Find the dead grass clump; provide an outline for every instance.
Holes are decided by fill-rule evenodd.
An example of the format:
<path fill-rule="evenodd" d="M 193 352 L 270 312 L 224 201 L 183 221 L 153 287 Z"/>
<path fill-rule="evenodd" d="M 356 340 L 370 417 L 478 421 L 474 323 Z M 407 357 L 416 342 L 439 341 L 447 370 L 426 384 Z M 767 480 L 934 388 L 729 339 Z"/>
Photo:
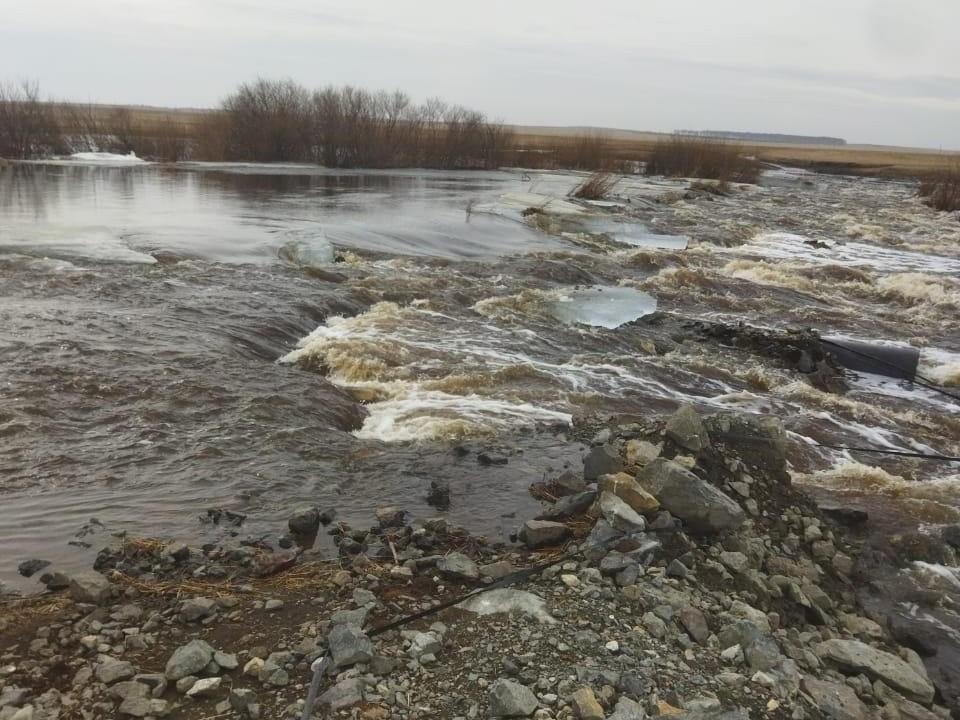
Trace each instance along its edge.
<path fill-rule="evenodd" d="M 619 177 L 611 173 L 603 172 L 595 172 L 571 191 L 570 196 L 580 199 L 591 200 L 602 200 L 608 195 L 619 181 Z"/>
<path fill-rule="evenodd" d="M 937 210 L 951 212 L 960 211 L 960 163 L 952 168 L 932 174 L 923 179 L 920 185 L 919 194 L 925 204 Z"/>
<path fill-rule="evenodd" d="M 66 594 L 52 595 L 43 595 L 17 598 L 0 602 L 0 632 L 25 625 L 36 620 L 57 615 L 70 605 L 72 601 Z"/>
<path fill-rule="evenodd" d="M 724 180 L 720 180 L 715 182 L 705 182 L 699 180 L 692 182 L 689 189 L 702 192 L 714 195 L 721 196 L 729 195 L 731 191 L 731 187 L 728 181 Z"/>
<path fill-rule="evenodd" d="M 759 179 L 760 167 L 758 162 L 744 156 L 742 145 L 711 139 L 695 137 L 674 136 L 666 140 L 655 144 L 647 161 L 646 170 L 647 175 L 659 175 L 671 177 L 691 177 L 729 182 L 755 183 Z"/>

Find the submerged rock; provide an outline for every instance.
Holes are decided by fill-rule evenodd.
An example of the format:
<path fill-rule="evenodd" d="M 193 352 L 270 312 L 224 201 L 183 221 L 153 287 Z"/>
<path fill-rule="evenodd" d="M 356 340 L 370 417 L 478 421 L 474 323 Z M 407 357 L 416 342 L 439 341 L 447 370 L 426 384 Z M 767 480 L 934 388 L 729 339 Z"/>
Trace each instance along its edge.
<path fill-rule="evenodd" d="M 319 529 L 320 523 L 320 515 L 318 507 L 307 506 L 299 508 L 292 513 L 288 520 L 288 528 L 293 534 L 304 536 L 315 535 Z"/>
<path fill-rule="evenodd" d="M 744 521 L 745 515 L 742 507 L 721 491 L 673 461 L 657 459 L 645 468 L 637 477 L 638 484 L 657 498 L 663 508 L 682 520 L 693 530 L 703 532 L 720 532 L 736 528 Z"/>
<path fill-rule="evenodd" d="M 31 559 L 19 563 L 17 569 L 19 574 L 28 578 L 32 576 L 36 573 L 44 569 L 50 565 L 49 561 L 37 559 Z"/>

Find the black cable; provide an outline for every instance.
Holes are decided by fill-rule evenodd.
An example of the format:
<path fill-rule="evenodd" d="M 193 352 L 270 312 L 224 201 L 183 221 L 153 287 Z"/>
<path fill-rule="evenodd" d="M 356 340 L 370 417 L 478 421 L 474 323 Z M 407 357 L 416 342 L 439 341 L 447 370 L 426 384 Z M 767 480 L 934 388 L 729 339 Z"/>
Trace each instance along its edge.
<path fill-rule="evenodd" d="M 960 395 L 948 391 L 937 385 L 934 381 L 915 372 L 911 373 L 906 369 L 896 364 L 878 357 L 871 355 L 842 344 L 820 337 L 819 341 L 823 344 L 838 348 L 850 353 L 878 363 L 899 371 L 903 375 L 908 376 L 912 375 L 913 379 L 908 381 L 942 394 L 955 400 L 960 401 Z"/>

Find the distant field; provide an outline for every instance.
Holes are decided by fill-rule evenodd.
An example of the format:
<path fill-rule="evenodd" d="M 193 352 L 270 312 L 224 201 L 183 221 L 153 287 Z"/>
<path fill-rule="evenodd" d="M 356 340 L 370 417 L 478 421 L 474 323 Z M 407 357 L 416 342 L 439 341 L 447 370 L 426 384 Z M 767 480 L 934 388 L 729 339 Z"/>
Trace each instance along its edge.
<path fill-rule="evenodd" d="M 865 145 L 823 146 L 805 144 L 741 143 L 746 152 L 771 163 L 799 166 L 821 171 L 896 177 L 923 175 L 960 163 L 960 153 L 916 148 Z M 547 158 L 552 154 L 561 156 L 586 136 L 603 138 L 606 154 L 619 161 L 642 161 L 646 159 L 655 143 L 671 136 L 667 134 L 641 131 L 578 127 L 513 126 L 517 163 L 534 165 L 537 158 Z M 105 118 L 119 109 L 127 109 L 137 124 L 145 131 L 173 122 L 189 134 L 216 110 L 133 106 L 128 107 L 102 105 L 95 107 Z"/>

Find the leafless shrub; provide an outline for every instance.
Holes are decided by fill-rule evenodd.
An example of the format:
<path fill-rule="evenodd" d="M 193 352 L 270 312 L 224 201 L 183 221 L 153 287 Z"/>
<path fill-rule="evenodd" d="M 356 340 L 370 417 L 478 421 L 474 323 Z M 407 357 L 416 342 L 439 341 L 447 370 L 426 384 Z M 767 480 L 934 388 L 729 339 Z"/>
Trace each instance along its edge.
<path fill-rule="evenodd" d="M 693 177 L 731 182 L 755 183 L 759 177 L 760 168 L 758 163 L 744 156 L 742 147 L 736 144 L 706 138 L 674 136 L 669 139 L 655 144 L 647 162 L 646 171 L 648 175 L 660 175 L 676 177 Z"/>
<path fill-rule="evenodd" d="M 24 159 L 56 152 L 60 137 L 56 114 L 51 104 L 44 102 L 41 98 L 38 83 L 30 81 L 24 81 L 18 84 L 0 84 L 0 157 Z"/>
<path fill-rule="evenodd" d="M 943 170 L 932 174 L 922 179 L 919 189 L 919 194 L 925 204 L 937 210 L 951 212 L 960 211 L 960 163 L 952 168 Z"/>
<path fill-rule="evenodd" d="M 607 196 L 620 179 L 619 176 L 604 172 L 595 172 L 575 188 L 570 194 L 571 196 L 579 199 L 594 200 L 601 200 Z"/>

